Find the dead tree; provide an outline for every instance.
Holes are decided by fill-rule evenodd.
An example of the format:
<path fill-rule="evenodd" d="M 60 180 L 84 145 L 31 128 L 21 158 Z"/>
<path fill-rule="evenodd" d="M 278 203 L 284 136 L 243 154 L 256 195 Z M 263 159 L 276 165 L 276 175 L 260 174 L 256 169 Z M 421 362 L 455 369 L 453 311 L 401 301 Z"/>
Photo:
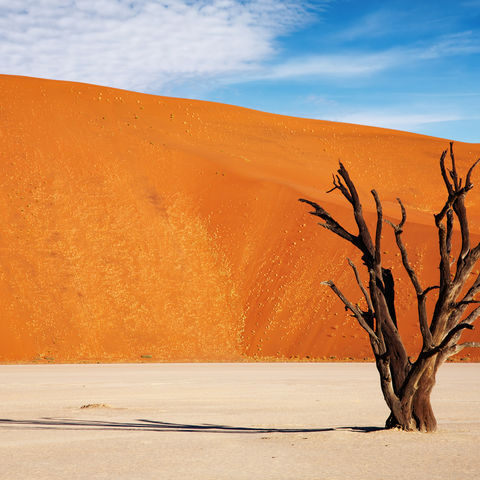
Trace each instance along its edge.
<path fill-rule="evenodd" d="M 397 198 L 401 211 L 401 219 L 398 225 L 384 219 L 380 200 L 376 190 L 371 191 L 376 207 L 376 225 L 374 235 L 371 234 L 364 217 L 358 193 L 345 167 L 340 163 L 338 174 L 333 176 L 333 188 L 326 193 L 338 190 L 351 205 L 358 230 L 357 234 L 349 232 L 318 204 L 310 200 L 299 199 L 315 208 L 309 213 L 322 219 L 320 225 L 354 245 L 361 253 L 363 263 L 368 271 L 368 289 L 363 285 L 357 267 L 348 259 L 356 281 L 366 301 L 366 307 L 361 308 L 358 303 L 352 303 L 339 289 L 331 279 L 323 283 L 331 288 L 363 329 L 367 332 L 379 374 L 382 392 L 391 413 L 385 427 L 429 432 L 436 430 L 436 422 L 430 402 L 430 396 L 438 369 L 446 359 L 467 347 L 480 347 L 480 343 L 467 342 L 459 343 L 464 329 L 473 329 L 473 323 L 480 315 L 480 300 L 475 299 L 480 290 L 480 273 L 470 285 L 468 280 L 474 266 L 480 257 L 480 243 L 471 249 L 465 198 L 473 186 L 471 179 L 473 169 L 480 161 L 475 162 L 468 171 L 464 181 L 458 177 L 452 142 L 450 148 L 451 170 L 445 167 L 446 149 L 440 157 L 440 168 L 448 196 L 443 208 L 434 217 L 438 235 L 440 261 L 439 270 L 439 284 L 423 288 L 413 266 L 410 262 L 402 236 L 406 218 L 406 211 L 401 200 Z M 391 271 L 382 265 L 381 245 L 383 222 L 390 224 L 393 229 L 403 265 L 416 293 L 418 308 L 418 324 L 424 342 L 416 360 L 411 363 L 397 328 L 397 315 L 395 307 L 395 286 Z M 456 261 L 451 256 L 453 228 L 455 218 L 460 226 L 460 251 Z M 429 318 L 427 311 L 427 294 L 436 295 L 435 307 Z"/>

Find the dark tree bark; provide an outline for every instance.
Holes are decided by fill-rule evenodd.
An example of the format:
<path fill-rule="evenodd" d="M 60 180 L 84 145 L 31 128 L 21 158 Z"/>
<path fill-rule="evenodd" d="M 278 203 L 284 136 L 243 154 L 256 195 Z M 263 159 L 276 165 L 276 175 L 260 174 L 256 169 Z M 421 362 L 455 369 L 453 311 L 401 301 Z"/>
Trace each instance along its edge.
<path fill-rule="evenodd" d="M 331 279 L 323 283 L 329 286 L 368 334 L 380 378 L 382 392 L 390 411 L 385 427 L 428 432 L 434 431 L 437 425 L 430 401 L 430 395 L 434 386 L 437 369 L 450 357 L 467 347 L 480 347 L 480 343 L 459 343 L 464 329 L 472 329 L 475 321 L 480 315 L 480 305 L 471 310 L 471 304 L 480 304 L 476 297 L 480 290 L 480 273 L 468 289 L 467 282 L 480 255 L 480 243 L 471 249 L 465 197 L 472 188 L 471 175 L 480 158 L 469 169 L 464 181 L 458 176 L 453 149 L 453 143 L 450 143 L 451 170 L 446 168 L 445 161 L 448 151 L 443 152 L 440 159 L 440 169 L 447 193 L 447 199 L 439 213 L 434 216 L 438 235 L 440 263 L 439 268 L 439 284 L 423 288 L 409 260 L 402 236 L 406 218 L 406 211 L 400 199 L 401 221 L 397 224 L 384 220 L 381 202 L 376 191 L 371 191 L 375 202 L 377 215 L 375 233 L 371 233 L 365 221 L 359 196 L 354 184 L 342 163 L 333 179 L 333 187 L 327 194 L 337 189 L 351 205 L 358 230 L 356 234 L 349 232 L 318 204 L 310 200 L 299 199 L 313 207 L 311 214 L 324 220 L 318 224 L 351 243 L 362 253 L 362 261 L 368 273 L 368 289 L 363 285 L 357 267 L 348 259 L 358 285 L 366 301 L 366 310 L 348 300 Z M 397 314 L 395 308 L 395 285 L 391 271 L 382 265 L 381 248 L 383 223 L 388 223 L 393 229 L 404 267 L 416 293 L 419 327 L 423 340 L 422 348 L 413 364 L 409 358 L 397 328 Z M 461 246 L 456 262 L 450 259 L 454 220 L 459 222 Z M 435 307 L 430 320 L 427 313 L 426 302 L 428 293 L 436 295 Z"/>

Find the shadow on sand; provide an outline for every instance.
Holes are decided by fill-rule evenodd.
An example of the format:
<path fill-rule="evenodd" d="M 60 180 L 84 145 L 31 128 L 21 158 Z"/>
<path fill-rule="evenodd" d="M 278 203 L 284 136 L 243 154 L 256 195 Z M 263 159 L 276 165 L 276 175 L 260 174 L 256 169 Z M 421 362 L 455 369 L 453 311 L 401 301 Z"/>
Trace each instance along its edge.
<path fill-rule="evenodd" d="M 39 429 L 82 430 L 90 429 L 99 430 L 151 431 L 158 432 L 196 432 L 229 433 L 261 434 L 272 433 L 312 433 L 334 431 L 347 431 L 365 433 L 383 430 L 385 428 L 377 427 L 359 427 L 303 428 L 243 427 L 209 424 L 187 424 L 163 422 L 144 419 L 139 419 L 134 422 L 121 422 L 86 420 L 65 419 L 51 418 L 43 418 L 36 420 L 28 420 L 0 419 L 0 428 L 7 428 L 20 429 L 26 428 Z"/>

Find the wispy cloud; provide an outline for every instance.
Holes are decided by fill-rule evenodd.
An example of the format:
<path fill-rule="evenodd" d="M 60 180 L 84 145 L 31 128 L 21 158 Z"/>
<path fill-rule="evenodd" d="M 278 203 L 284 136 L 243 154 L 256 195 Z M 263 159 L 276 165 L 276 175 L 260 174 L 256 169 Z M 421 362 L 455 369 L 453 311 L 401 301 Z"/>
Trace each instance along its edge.
<path fill-rule="evenodd" d="M 332 120 L 340 121 L 350 123 L 374 126 L 395 129 L 404 130 L 415 129 L 426 124 L 436 123 L 457 121 L 466 119 L 462 115 L 455 113 L 442 112 L 432 113 L 402 113 L 398 111 L 386 112 L 383 110 L 361 110 L 356 112 L 337 115 Z"/>
<path fill-rule="evenodd" d="M 410 27 L 409 23 L 405 25 L 401 23 L 406 17 L 405 11 L 396 11 L 385 9 L 372 12 L 356 20 L 353 24 L 338 31 L 331 36 L 337 41 L 349 41 L 367 38 L 375 38 L 391 34 L 393 29 L 398 30 L 399 27 L 405 29 Z"/>
<path fill-rule="evenodd" d="M 460 6 L 469 8 L 471 7 L 476 8 L 480 8 L 480 0 L 465 0 L 460 3 Z"/>
<path fill-rule="evenodd" d="M 253 71 L 234 81 L 257 80 L 282 80 L 306 77 L 310 77 L 322 79 L 337 78 L 355 78 L 369 76 L 390 69 L 436 59 L 480 53 L 480 40 L 472 31 L 468 31 L 440 37 L 428 43 L 390 48 L 373 52 L 339 53 L 332 55 L 313 55 L 288 59 L 283 62 Z"/>
<path fill-rule="evenodd" d="M 0 72 L 88 82 L 132 89 L 148 90 L 191 77 L 213 76 L 251 70 L 275 53 L 275 38 L 306 22 L 310 12 L 308 2 L 289 0 L 278 1 L 272 0 L 169 0 L 24 0 L 20 2 L 0 0 Z"/>
<path fill-rule="evenodd" d="M 447 96 L 443 100 L 432 103 L 428 98 L 416 99 L 408 94 L 396 101 L 384 99 L 375 100 L 372 96 L 365 102 L 354 105 L 344 102 L 342 98 L 332 99 L 326 99 L 306 98 L 313 107 L 310 117 L 326 120 L 401 130 L 449 138 L 456 137 L 465 141 L 478 142 L 478 127 L 480 120 L 480 114 L 468 109 L 468 104 L 453 102 L 451 96 Z M 462 125 L 465 131 L 460 135 L 452 133 Z"/>
<path fill-rule="evenodd" d="M 427 112 L 427 108 L 419 109 L 414 113 L 402 111 L 402 107 L 392 108 L 386 112 L 380 109 L 369 109 L 359 110 L 354 113 L 329 117 L 328 119 L 342 122 L 374 126 L 406 131 L 467 142 L 478 143 L 479 139 L 478 133 L 480 125 L 480 116 L 456 107 L 435 110 L 431 107 Z"/>
<path fill-rule="evenodd" d="M 289 60 L 281 64 L 273 66 L 265 70 L 260 76 L 265 79 L 283 79 L 295 77 L 315 76 L 316 77 L 354 77 L 368 75 L 385 69 L 395 64 L 397 60 L 388 52 L 382 53 L 350 54 L 324 55 L 319 55 L 311 56 Z"/>
<path fill-rule="evenodd" d="M 467 55 L 480 53 L 480 40 L 477 33 L 470 31 L 465 31 L 443 36 L 441 37 L 434 43 L 415 50 L 415 54 L 416 58 L 425 59 L 446 57 L 460 55 Z"/>

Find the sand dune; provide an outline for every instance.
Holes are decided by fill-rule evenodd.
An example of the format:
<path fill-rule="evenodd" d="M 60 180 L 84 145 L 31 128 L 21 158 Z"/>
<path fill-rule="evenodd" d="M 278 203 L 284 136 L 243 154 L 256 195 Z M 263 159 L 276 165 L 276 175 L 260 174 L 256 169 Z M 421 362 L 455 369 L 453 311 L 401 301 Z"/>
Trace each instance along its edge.
<path fill-rule="evenodd" d="M 58 361 L 235 361 L 257 359 L 370 359 L 369 347 L 361 330 L 320 282 L 331 277 L 354 299 L 359 298 L 344 260 L 346 255 L 359 259 L 355 252 L 318 226 L 298 197 L 314 198 L 349 225 L 350 213 L 337 193 L 325 194 L 339 160 L 345 163 L 363 196 L 368 219 L 374 216 L 369 190 L 374 187 L 379 191 L 387 216 L 398 218 L 397 195 L 403 199 L 410 217 L 404 235 L 424 285 L 435 282 L 438 263 L 432 213 L 445 201 L 438 165 L 439 153 L 449 145 L 447 140 L 370 127 L 285 117 L 220 104 L 147 95 L 90 85 L 0 75 L 0 151 L 2 162 L 0 209 L 3 220 L 0 241 L 0 362 Z M 397 300 L 401 331 L 413 355 L 419 340 L 415 318 L 414 292 L 401 268 L 390 231 L 385 230 L 384 249 L 401 290 Z M 480 155 L 480 144 L 455 143 L 456 159 L 462 171 Z M 472 237 L 480 239 L 480 189 L 474 189 L 469 196 Z M 479 352 L 464 351 L 461 357 L 479 360 Z"/>

